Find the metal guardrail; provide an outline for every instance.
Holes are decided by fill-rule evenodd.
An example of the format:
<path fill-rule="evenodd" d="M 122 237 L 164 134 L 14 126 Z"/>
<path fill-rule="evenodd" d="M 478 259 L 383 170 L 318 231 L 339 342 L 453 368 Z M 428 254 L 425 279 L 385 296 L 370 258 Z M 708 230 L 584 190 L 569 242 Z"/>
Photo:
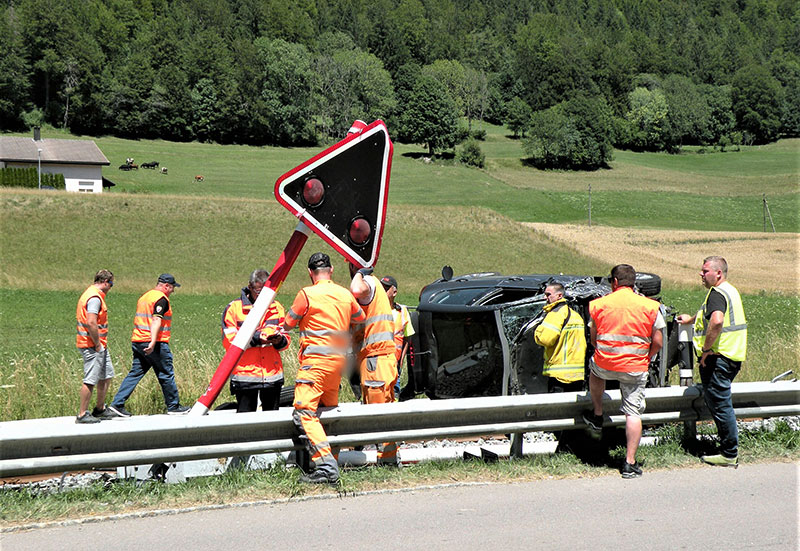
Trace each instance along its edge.
<path fill-rule="evenodd" d="M 205 416 L 137 416 L 89 425 L 75 425 L 73 417 L 17 421 L 0 423 L 0 477 L 80 469 L 190 460 L 291 450 L 295 448 L 292 439 L 294 432 L 290 407 L 278 411 L 249 413 L 218 412 Z M 320 417 L 332 445 L 344 447 L 387 441 L 408 441 L 437 438 L 462 437 L 582 428 L 580 413 L 590 402 L 586 392 L 440 400 L 414 400 L 401 403 L 366 405 L 350 403 L 322 411 Z M 754 383 L 734 383 L 732 387 L 733 403 L 737 417 L 768 417 L 800 414 L 800 382 Z M 646 389 L 647 409 L 642 422 L 649 424 L 710 419 L 699 386 Z M 609 425 L 624 425 L 624 415 L 617 414 L 621 400 L 620 391 L 606 391 L 604 406 L 606 412 L 612 412 Z"/>

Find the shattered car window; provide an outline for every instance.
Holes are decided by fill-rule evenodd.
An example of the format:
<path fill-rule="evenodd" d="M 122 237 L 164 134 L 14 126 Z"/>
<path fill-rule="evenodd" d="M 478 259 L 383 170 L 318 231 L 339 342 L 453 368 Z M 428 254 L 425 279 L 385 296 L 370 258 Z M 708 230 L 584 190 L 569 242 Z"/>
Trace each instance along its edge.
<path fill-rule="evenodd" d="M 540 321 L 540 315 L 545 304 L 545 300 L 534 300 L 530 301 L 522 301 L 505 306 L 501 311 L 501 318 L 506 338 L 511 347 L 522 338 L 523 334 L 531 323 Z"/>

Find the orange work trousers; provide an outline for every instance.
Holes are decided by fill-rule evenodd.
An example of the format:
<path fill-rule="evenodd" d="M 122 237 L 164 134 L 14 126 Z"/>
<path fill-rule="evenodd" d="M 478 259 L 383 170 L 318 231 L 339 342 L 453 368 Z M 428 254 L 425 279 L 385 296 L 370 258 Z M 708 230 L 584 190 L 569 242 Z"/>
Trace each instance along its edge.
<path fill-rule="evenodd" d="M 295 387 L 293 421 L 298 430 L 308 438 L 309 451 L 314 467 L 330 474 L 338 473 L 338 463 L 318 416 L 318 406 L 338 406 L 338 396 L 342 370 L 345 360 L 341 357 L 309 357 L 301 358 L 301 365 L 296 376 Z"/>
<path fill-rule="evenodd" d="M 398 377 L 396 356 L 393 352 L 389 354 L 363 358 L 360 363 L 360 370 L 362 397 L 362 403 L 367 404 L 390 403 L 395 401 L 394 387 Z M 397 456 L 397 442 L 385 442 L 377 445 L 377 460 L 379 465 L 396 465 L 398 461 Z"/>

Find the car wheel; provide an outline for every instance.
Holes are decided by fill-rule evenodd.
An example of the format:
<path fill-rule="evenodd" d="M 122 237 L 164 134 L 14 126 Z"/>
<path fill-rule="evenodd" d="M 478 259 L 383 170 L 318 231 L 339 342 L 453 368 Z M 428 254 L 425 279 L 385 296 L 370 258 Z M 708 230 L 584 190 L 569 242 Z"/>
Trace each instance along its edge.
<path fill-rule="evenodd" d="M 279 399 L 279 407 L 289 407 L 293 405 L 294 399 L 294 389 L 295 385 L 290 385 L 282 387 Z"/>
<path fill-rule="evenodd" d="M 660 295 L 661 291 L 661 277 L 655 274 L 642 272 L 637 272 L 635 278 L 635 284 L 638 289 L 644 296 L 653 297 Z"/>

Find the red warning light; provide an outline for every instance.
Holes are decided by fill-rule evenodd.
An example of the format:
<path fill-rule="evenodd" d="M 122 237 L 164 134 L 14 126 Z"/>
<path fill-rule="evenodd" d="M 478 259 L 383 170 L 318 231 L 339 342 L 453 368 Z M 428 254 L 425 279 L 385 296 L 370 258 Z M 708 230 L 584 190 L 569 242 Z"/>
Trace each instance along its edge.
<path fill-rule="evenodd" d="M 368 221 L 363 217 L 356 217 L 350 224 L 348 232 L 349 239 L 354 245 L 361 246 L 367 243 L 371 235 L 371 227 Z"/>
<path fill-rule="evenodd" d="M 317 178 L 313 177 L 307 180 L 303 185 L 302 196 L 303 202 L 309 207 L 315 207 L 320 205 L 323 201 L 325 194 L 324 184 Z"/>

